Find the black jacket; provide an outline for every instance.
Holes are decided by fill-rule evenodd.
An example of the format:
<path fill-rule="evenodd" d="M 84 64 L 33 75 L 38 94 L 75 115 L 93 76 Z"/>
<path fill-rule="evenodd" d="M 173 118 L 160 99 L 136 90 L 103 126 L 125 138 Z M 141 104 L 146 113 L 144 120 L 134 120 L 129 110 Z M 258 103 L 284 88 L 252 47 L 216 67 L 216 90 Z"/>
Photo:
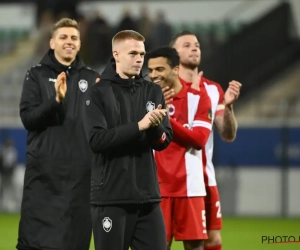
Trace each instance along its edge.
<path fill-rule="evenodd" d="M 20 104 L 20 114 L 24 127 L 28 130 L 27 143 L 27 158 L 22 205 L 18 246 L 42 249 L 89 249 L 81 245 L 90 231 L 90 173 L 92 153 L 88 146 L 84 132 L 81 116 L 82 103 L 89 88 L 95 83 L 98 74 L 85 66 L 79 57 L 68 67 L 61 64 L 57 61 L 52 50 L 49 51 L 40 63 L 29 70 L 25 77 Z M 55 80 L 62 71 L 66 72 L 67 78 L 67 94 L 62 103 L 58 104 L 55 99 Z M 85 229 L 87 233 L 82 233 Z"/>
<path fill-rule="evenodd" d="M 140 132 L 138 127 L 138 123 L 147 113 L 147 109 L 156 108 L 159 103 L 165 106 L 165 102 L 161 88 L 157 85 L 143 79 L 141 75 L 135 79 L 122 79 L 116 73 L 114 60 L 112 60 L 101 75 L 101 81 L 90 88 L 86 99 L 85 110 L 83 110 L 84 126 L 88 142 L 95 155 L 92 167 L 92 176 L 91 203 L 97 205 L 117 204 L 126 203 L 141 203 L 156 202 L 160 201 L 160 195 L 157 177 L 156 166 L 153 155 L 153 149 L 158 150 L 162 150 L 166 148 L 173 138 L 173 134 L 168 116 L 164 118 L 161 124 L 157 127 Z"/>

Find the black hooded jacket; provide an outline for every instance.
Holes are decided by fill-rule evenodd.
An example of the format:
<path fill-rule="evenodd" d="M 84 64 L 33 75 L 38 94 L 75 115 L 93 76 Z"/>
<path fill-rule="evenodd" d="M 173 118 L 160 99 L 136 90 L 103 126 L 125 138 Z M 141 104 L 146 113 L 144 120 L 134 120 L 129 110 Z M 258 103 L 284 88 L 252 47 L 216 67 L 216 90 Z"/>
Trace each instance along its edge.
<path fill-rule="evenodd" d="M 26 167 L 19 236 L 19 247 L 34 247 L 38 249 L 72 249 L 68 243 L 75 239 L 80 240 L 82 233 L 77 234 L 74 230 L 90 230 L 89 217 L 90 175 L 92 154 L 85 137 L 81 115 L 82 103 L 89 88 L 95 83 L 98 74 L 85 66 L 81 59 L 77 57 L 75 61 L 69 66 L 62 65 L 56 59 L 53 51 L 49 50 L 40 63 L 28 70 L 24 81 L 20 104 L 20 114 L 23 125 L 28 130 L 27 143 Z M 62 71 L 66 72 L 67 80 L 67 91 L 65 99 L 59 105 L 55 99 L 55 80 Z"/>
<path fill-rule="evenodd" d="M 90 88 L 86 98 L 85 109 L 83 110 L 84 126 L 89 145 L 94 153 L 94 158 L 92 166 L 92 178 L 91 203 L 95 205 L 103 205 L 129 203 L 142 203 L 157 202 L 161 200 L 157 177 L 156 166 L 153 155 L 153 150 L 162 150 L 166 148 L 173 138 L 173 132 L 168 117 L 165 117 L 159 126 L 143 131 L 139 131 L 138 123 L 150 110 L 154 109 L 160 104 L 166 106 L 161 88 L 157 85 L 151 82 L 147 81 L 140 75 L 134 79 L 121 79 L 115 70 L 115 62 L 113 58 L 104 71 L 101 76 L 101 81 Z"/>

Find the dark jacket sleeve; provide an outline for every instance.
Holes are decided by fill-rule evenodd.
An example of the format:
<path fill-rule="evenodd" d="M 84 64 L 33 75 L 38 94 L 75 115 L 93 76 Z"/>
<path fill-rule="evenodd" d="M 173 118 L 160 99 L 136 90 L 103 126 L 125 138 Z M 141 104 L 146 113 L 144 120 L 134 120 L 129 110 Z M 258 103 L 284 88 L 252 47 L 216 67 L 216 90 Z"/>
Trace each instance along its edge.
<path fill-rule="evenodd" d="M 141 137 L 141 133 L 138 127 L 138 123 L 134 123 L 117 126 L 112 128 L 108 128 L 104 110 L 101 104 L 101 100 L 102 96 L 101 92 L 96 88 L 96 84 L 93 87 L 89 89 L 87 95 L 87 99 L 84 105 L 83 112 L 83 121 L 85 133 L 90 147 L 94 153 L 99 153 L 112 151 L 122 146 L 128 145 L 129 142 L 134 143 L 138 141 Z"/>
<path fill-rule="evenodd" d="M 171 126 L 170 121 L 168 116 L 166 116 L 158 126 L 150 128 L 146 131 L 147 135 L 150 140 L 151 146 L 154 150 L 159 151 L 161 151 L 165 149 L 169 145 L 173 138 L 173 131 Z M 162 92 L 161 93 L 161 101 L 162 107 L 166 107 L 165 101 Z"/>
<path fill-rule="evenodd" d="M 29 131 L 35 131 L 45 129 L 47 126 L 47 116 L 54 113 L 63 108 L 63 105 L 58 103 L 55 99 L 55 95 L 51 96 L 48 100 L 42 101 L 41 91 L 40 88 L 39 83 L 36 82 L 33 74 L 30 69 L 24 79 L 23 86 L 19 108 L 20 108 L 20 116 L 23 124 L 25 128 Z"/>

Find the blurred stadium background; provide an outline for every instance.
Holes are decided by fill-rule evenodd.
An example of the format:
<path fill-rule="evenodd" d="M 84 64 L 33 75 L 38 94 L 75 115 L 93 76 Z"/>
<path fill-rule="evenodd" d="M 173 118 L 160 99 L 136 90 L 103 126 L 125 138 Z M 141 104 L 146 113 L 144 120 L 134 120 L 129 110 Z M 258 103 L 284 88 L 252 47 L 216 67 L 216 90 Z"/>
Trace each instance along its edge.
<path fill-rule="evenodd" d="M 17 237 L 17 230 L 25 165 L 26 133 L 19 119 L 18 107 L 22 84 L 27 69 L 38 63 L 48 48 L 50 33 L 49 27 L 61 17 L 73 17 L 80 23 L 82 46 L 80 54 L 87 64 L 100 72 L 110 55 L 110 42 L 113 34 L 122 29 L 133 29 L 142 33 L 146 38 L 146 46 L 147 50 L 160 45 L 166 45 L 173 34 L 185 29 L 195 32 L 201 42 L 202 58 L 200 69 L 204 71 L 205 76 L 220 83 L 225 91 L 229 81 L 234 79 L 243 83 L 241 95 L 235 106 L 235 113 L 240 124 L 236 141 L 230 144 L 222 142 L 216 134 L 215 139 L 215 152 L 214 157 L 222 204 L 222 211 L 225 219 L 223 233 L 224 249 L 240 250 L 257 249 L 300 249 L 300 243 L 271 245 L 262 244 L 261 239 L 263 235 L 275 236 L 280 235 L 296 236 L 300 241 L 300 93 L 300 1 L 259 0 L 255 1 L 238 0 L 134 1 L 35 0 L 0 0 L 0 140 L 2 159 L 12 169 L 0 172 L 0 250 L 14 249 Z M 181 244 L 177 244 L 175 250 L 183 249 Z"/>

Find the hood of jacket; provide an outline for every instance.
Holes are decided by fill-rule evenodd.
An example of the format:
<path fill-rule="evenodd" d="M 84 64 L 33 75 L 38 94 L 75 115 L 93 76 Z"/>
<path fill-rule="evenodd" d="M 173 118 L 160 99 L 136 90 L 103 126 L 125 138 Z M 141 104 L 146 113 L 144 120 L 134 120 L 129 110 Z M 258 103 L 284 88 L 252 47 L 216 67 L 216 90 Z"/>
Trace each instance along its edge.
<path fill-rule="evenodd" d="M 48 49 L 50 50 L 47 52 L 43 58 L 40 63 L 46 65 L 56 72 L 58 73 L 65 72 L 65 71 L 74 69 L 79 70 L 85 67 L 85 65 L 84 63 L 78 55 L 77 55 L 75 60 L 73 61 L 71 65 L 68 66 L 66 65 L 61 64 L 56 58 L 52 49 Z M 70 68 L 71 66 L 71 69 Z"/>
<path fill-rule="evenodd" d="M 119 85 L 124 88 L 131 88 L 135 89 L 143 83 L 144 78 L 142 75 L 142 70 L 139 75 L 132 79 L 127 79 L 121 78 L 117 72 L 116 71 L 116 63 L 114 58 L 111 58 L 109 63 L 106 66 L 104 70 L 101 75 L 101 80 L 108 80 Z"/>

